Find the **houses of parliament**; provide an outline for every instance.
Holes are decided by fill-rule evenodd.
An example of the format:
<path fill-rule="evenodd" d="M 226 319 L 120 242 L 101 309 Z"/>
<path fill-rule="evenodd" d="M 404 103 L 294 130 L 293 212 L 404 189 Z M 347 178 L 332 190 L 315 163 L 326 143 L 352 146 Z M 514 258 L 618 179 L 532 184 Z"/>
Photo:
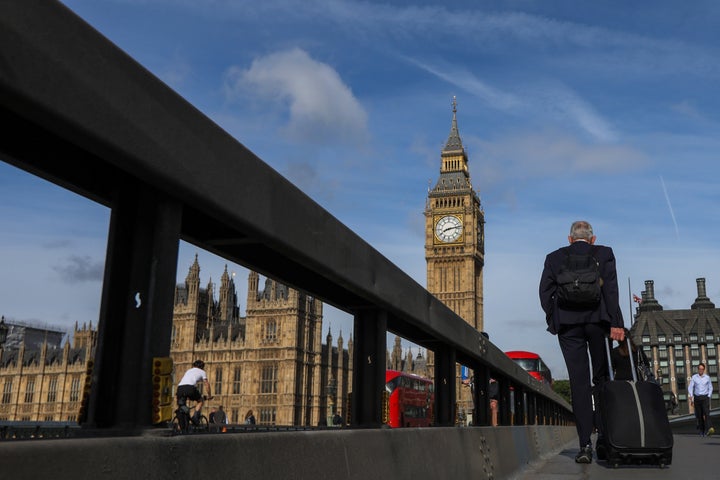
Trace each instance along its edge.
<path fill-rule="evenodd" d="M 231 423 L 241 423 L 245 412 L 252 409 L 260 425 L 323 425 L 334 412 L 346 417 L 352 380 L 353 341 L 351 337 L 346 341 L 340 331 L 335 340 L 330 329 L 322 332 L 323 305 L 320 300 L 267 277 L 262 283 L 258 273 L 251 271 L 247 279 L 246 315 L 241 317 L 234 277 L 225 269 L 217 286 L 210 281 L 203 287 L 197 255 L 183 283 L 176 285 L 170 353 L 174 367 L 174 385 L 195 359 L 204 359 L 213 397 L 210 406 L 223 405 Z M 459 134 L 456 103 L 453 99 L 450 133 L 441 152 L 440 173 L 434 186 L 428 190 L 425 208 L 425 257 L 427 264 L 427 289 L 477 330 L 483 331 L 484 212 L 470 178 L 467 154 Z M 63 332 L 9 323 L 12 341 L 5 342 L 0 360 L 0 421 L 77 421 L 82 415 L 83 401 L 89 389 L 97 335 L 92 325 L 75 326 L 71 341 L 61 343 Z M 432 377 L 434 361 L 432 353 L 403 348 L 400 339 L 396 337 L 392 350 L 387 353 L 387 368 Z M 470 391 L 458 381 L 456 396 L 460 410 L 471 411 Z"/>

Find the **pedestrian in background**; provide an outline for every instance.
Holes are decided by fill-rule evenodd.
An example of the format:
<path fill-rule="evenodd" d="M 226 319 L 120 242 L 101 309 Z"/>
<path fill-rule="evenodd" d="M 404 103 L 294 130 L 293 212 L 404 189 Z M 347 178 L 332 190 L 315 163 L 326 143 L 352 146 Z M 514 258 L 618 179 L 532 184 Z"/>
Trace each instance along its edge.
<path fill-rule="evenodd" d="M 713 389 L 711 380 L 709 376 L 705 374 L 705 363 L 700 363 L 697 368 L 699 372 L 692 376 L 688 388 L 689 404 L 695 408 L 695 414 L 697 421 L 697 428 L 701 436 L 710 435 L 714 434 L 714 429 L 711 425 L 709 413 L 710 409 L 710 400 Z"/>

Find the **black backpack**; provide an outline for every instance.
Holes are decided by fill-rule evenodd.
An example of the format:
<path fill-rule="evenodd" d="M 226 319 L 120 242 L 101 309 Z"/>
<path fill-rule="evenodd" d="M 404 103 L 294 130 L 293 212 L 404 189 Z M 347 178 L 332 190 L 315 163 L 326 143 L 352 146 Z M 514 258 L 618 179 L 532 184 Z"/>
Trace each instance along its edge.
<path fill-rule="evenodd" d="M 571 254 L 568 247 L 563 249 L 566 255 L 565 261 L 558 272 L 557 279 L 558 288 L 556 294 L 559 306 L 572 309 L 591 309 L 597 307 L 600 302 L 602 281 L 600 274 L 599 263 L 595 257 L 597 247 L 593 246 L 588 254 Z"/>

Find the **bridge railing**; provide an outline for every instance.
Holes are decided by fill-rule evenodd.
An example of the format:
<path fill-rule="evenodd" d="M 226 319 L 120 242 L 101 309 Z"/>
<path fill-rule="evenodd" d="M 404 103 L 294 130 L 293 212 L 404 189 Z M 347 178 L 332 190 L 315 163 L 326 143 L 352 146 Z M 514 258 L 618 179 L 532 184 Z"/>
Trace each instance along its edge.
<path fill-rule="evenodd" d="M 178 248 L 181 239 L 299 289 L 354 316 L 354 334 L 352 425 L 364 427 L 380 426 L 387 332 L 393 332 L 435 352 L 436 424 L 454 424 L 456 362 L 474 369 L 476 424 L 487 424 L 488 401 L 485 387 L 491 375 L 500 382 L 502 423 L 562 423 L 570 418 L 569 406 L 547 386 L 534 381 L 502 352 L 394 264 L 58 1 L 29 0 L 0 3 L 0 119 L 5 126 L 0 141 L 2 160 L 111 208 L 111 215 L 99 323 L 99 336 L 86 427 L 138 431 L 151 423 L 151 358 L 169 355 Z M 132 389 L 117 389 L 117 384 L 138 386 Z M 145 299 L 139 307 L 133 299 Z"/>

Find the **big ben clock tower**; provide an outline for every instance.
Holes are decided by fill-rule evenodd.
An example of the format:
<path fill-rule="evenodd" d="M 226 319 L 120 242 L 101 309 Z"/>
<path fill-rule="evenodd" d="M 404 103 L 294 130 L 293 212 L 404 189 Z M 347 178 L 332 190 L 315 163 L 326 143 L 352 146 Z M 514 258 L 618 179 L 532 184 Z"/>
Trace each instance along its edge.
<path fill-rule="evenodd" d="M 456 115 L 458 105 L 453 97 L 453 114 L 450 134 L 441 154 L 440 175 L 434 187 L 429 190 L 425 212 L 426 222 L 425 254 L 427 263 L 427 289 L 468 323 L 479 331 L 483 331 L 483 277 L 484 255 L 484 215 L 478 194 L 473 190 L 468 169 L 468 159 L 459 134 Z"/>

